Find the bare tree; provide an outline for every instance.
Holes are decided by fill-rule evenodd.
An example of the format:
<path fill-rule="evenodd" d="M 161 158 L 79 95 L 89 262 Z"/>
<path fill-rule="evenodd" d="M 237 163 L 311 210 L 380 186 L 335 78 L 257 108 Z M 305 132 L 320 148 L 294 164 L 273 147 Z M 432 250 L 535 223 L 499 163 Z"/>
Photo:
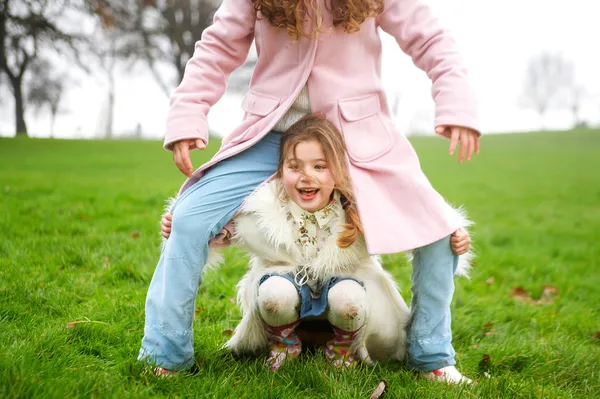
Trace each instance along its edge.
<path fill-rule="evenodd" d="M 186 63 L 193 54 L 196 41 L 199 40 L 204 29 L 212 24 L 213 15 L 221 1 L 214 0 L 95 0 L 95 13 L 124 31 L 131 33 L 121 48 L 122 53 L 127 55 L 131 61 L 144 60 L 152 73 L 155 79 L 165 94 L 169 94 L 173 86 L 183 78 Z M 159 65 L 168 65 L 172 67 L 176 74 L 178 81 L 172 82 L 157 70 Z"/>
<path fill-rule="evenodd" d="M 127 46 L 132 34 L 134 24 L 132 20 L 135 13 L 136 2 L 126 1 L 118 2 L 113 5 L 104 0 L 96 0 L 89 3 L 91 12 L 98 16 L 97 22 L 90 45 L 90 51 L 94 56 L 104 75 L 107 83 L 107 111 L 102 120 L 102 136 L 109 139 L 113 137 L 114 108 L 115 96 L 115 71 L 117 63 L 120 58 L 127 58 L 131 56 L 123 48 Z"/>
<path fill-rule="evenodd" d="M 549 109 L 554 106 L 559 105 L 564 101 L 563 97 L 566 89 L 573 86 L 574 80 L 573 66 L 559 54 L 543 53 L 534 57 L 530 60 L 526 71 L 523 98 L 524 105 L 535 110 L 540 116 L 543 119 Z"/>
<path fill-rule="evenodd" d="M 575 127 L 581 127 L 587 125 L 581 116 L 581 109 L 588 97 L 588 93 L 584 86 L 581 84 L 573 82 L 574 83 L 565 89 L 565 99 L 566 105 L 572 114 Z"/>
<path fill-rule="evenodd" d="M 50 113 L 51 118 L 50 137 L 54 137 L 54 128 L 56 117 L 61 110 L 60 105 L 61 101 L 65 92 L 66 84 L 66 75 L 49 72 L 53 69 L 51 63 L 47 60 L 39 58 L 31 64 L 31 71 L 35 78 L 30 79 L 27 96 L 27 103 L 35 109 L 40 110 L 47 108 Z"/>
<path fill-rule="evenodd" d="M 59 26 L 58 22 L 68 9 L 74 9 L 80 6 L 75 0 L 50 1 L 44 0 L 0 0 L 0 69 L 8 79 L 15 102 L 16 135 L 27 135 L 27 128 L 25 120 L 24 83 L 25 76 L 30 66 L 42 50 L 59 51 L 64 54 L 67 49 L 77 58 L 77 45 L 83 38 Z"/>

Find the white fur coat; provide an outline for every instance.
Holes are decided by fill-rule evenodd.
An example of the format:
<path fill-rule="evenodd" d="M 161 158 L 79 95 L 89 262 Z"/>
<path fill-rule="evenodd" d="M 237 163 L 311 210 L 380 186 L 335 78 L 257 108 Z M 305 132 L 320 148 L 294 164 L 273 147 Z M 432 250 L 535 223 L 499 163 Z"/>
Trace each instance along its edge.
<path fill-rule="evenodd" d="M 256 353 L 267 350 L 268 342 L 265 325 L 260 316 L 258 308 L 258 291 L 260 278 L 268 273 L 283 274 L 294 272 L 303 260 L 301 252 L 294 239 L 293 225 L 288 219 L 288 209 L 280 198 L 279 180 L 275 179 L 260 186 L 245 202 L 233 221 L 235 226 L 234 241 L 246 249 L 250 255 L 249 269 L 237 286 L 237 300 L 243 316 L 232 337 L 224 346 L 236 353 Z M 361 360 L 368 362 L 372 360 L 402 360 L 405 354 L 406 326 L 409 314 L 409 309 L 400 294 L 397 284 L 391 275 L 383 269 L 379 257 L 369 255 L 363 237 L 359 238 L 354 244 L 345 249 L 338 247 L 336 242 L 345 222 L 343 216 L 335 216 L 331 222 L 332 234 L 310 264 L 311 274 L 325 279 L 335 276 L 356 278 L 364 284 L 368 300 L 365 324 L 359 334 L 355 344 L 356 353 Z M 221 260 L 218 248 L 224 242 L 214 242 L 209 252 L 207 267 L 216 266 Z M 460 256 L 456 275 L 467 275 L 471 254 Z M 462 210 L 456 210 L 465 227 L 470 224 L 462 214 Z"/>
<path fill-rule="evenodd" d="M 294 241 L 293 225 L 288 218 L 288 209 L 279 197 L 280 186 L 276 179 L 257 189 L 246 201 L 235 220 L 235 239 L 251 253 L 250 268 L 238 285 L 238 300 L 243 317 L 226 347 L 237 353 L 254 353 L 267 350 L 268 341 L 265 325 L 260 316 L 258 308 L 258 295 L 259 281 L 263 275 L 271 273 L 283 274 L 293 272 L 303 261 L 300 249 Z M 312 275 L 325 279 L 335 276 L 353 277 L 362 282 L 367 293 L 368 300 L 365 323 L 358 336 L 355 346 L 356 352 L 361 360 L 367 361 L 385 359 L 402 360 L 405 352 L 405 329 L 408 319 L 409 311 L 392 276 L 382 268 L 379 258 L 369 255 L 363 237 L 344 250 L 336 245 L 337 238 L 345 223 L 343 214 L 331 220 L 332 233 L 316 256 L 309 264 Z"/>

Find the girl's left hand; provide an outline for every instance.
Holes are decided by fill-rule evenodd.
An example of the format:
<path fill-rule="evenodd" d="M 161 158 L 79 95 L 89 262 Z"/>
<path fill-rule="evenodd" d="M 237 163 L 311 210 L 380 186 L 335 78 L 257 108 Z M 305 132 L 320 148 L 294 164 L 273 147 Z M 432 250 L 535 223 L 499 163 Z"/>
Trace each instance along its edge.
<path fill-rule="evenodd" d="M 450 139 L 449 154 L 453 156 L 458 143 L 460 140 L 460 147 L 458 159 L 458 163 L 462 163 L 465 158 L 469 162 L 474 152 L 478 154 L 480 149 L 479 134 L 475 131 L 469 128 L 456 126 L 440 125 L 435 128 L 436 133 Z"/>
<path fill-rule="evenodd" d="M 451 244 L 452 251 L 457 255 L 462 255 L 468 252 L 470 248 L 470 237 L 469 233 L 465 230 L 460 228 L 453 233 L 450 240 Z"/>

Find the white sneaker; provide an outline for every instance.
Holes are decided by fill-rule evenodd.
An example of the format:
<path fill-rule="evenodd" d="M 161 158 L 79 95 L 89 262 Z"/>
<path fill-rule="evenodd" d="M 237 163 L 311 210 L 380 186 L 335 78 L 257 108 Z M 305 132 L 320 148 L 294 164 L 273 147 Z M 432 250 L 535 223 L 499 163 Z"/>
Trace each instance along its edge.
<path fill-rule="evenodd" d="M 450 384 L 470 384 L 474 382 L 472 380 L 464 376 L 453 366 L 448 366 L 443 368 L 432 371 L 424 372 L 420 372 L 421 377 L 434 381 L 446 382 Z"/>

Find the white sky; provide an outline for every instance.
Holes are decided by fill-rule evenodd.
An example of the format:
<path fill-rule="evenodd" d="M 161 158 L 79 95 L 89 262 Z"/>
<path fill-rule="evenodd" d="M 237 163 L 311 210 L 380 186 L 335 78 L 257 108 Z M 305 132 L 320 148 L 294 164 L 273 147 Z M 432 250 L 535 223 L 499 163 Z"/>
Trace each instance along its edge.
<path fill-rule="evenodd" d="M 585 86 L 590 96 L 582 112 L 584 118 L 600 124 L 600 23 L 600 0 L 501 0 L 428 0 L 436 13 L 455 35 L 470 69 L 472 82 L 479 100 L 483 133 L 535 130 L 542 125 L 553 129 L 569 128 L 573 122 L 570 114 L 558 111 L 551 112 L 543 121 L 534 113 L 519 106 L 519 98 L 522 92 L 523 78 L 529 57 L 542 51 L 560 52 L 575 64 L 577 77 Z M 430 95 L 430 81 L 399 49 L 391 37 L 384 35 L 383 77 L 392 103 L 394 93 L 401 92 L 399 112 L 396 122 L 402 132 L 415 130 L 428 131 L 432 129 L 433 104 Z M 117 134 L 134 132 L 139 122 L 145 137 L 160 138 L 164 136 L 168 99 L 157 86 L 153 79 L 141 66 L 126 73 L 122 71 L 117 79 L 114 129 Z M 68 92 L 63 105 L 67 112 L 57 118 L 55 129 L 56 137 L 93 137 L 97 135 L 106 111 L 106 87 L 101 76 L 85 75 L 73 68 L 72 74 L 77 76 L 78 85 Z M 209 123 L 214 133 L 225 134 L 241 119 L 241 95 L 227 94 L 209 113 Z M 31 111 L 25 114 L 31 136 L 42 137 L 49 135 L 49 117 L 43 113 L 36 115 Z M 0 135 L 13 135 L 14 121 L 12 102 L 0 107 Z M 1 94 L 3 98 L 12 96 L 7 92 Z"/>

